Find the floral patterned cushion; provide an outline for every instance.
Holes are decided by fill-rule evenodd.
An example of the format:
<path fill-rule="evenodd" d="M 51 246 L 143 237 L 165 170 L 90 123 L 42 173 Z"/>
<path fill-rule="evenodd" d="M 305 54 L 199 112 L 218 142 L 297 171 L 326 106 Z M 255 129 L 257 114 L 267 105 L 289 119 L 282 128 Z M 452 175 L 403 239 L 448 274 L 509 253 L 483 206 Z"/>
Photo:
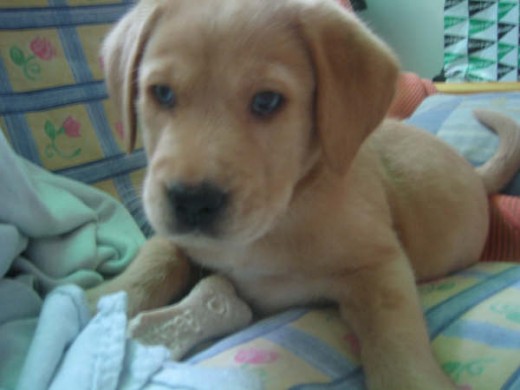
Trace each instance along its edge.
<path fill-rule="evenodd" d="M 497 263 L 480 263 L 462 272 L 421 286 L 419 290 L 433 350 L 445 373 L 451 377 L 461 390 L 520 389 L 520 268 L 519 264 Z M 341 389 L 360 390 L 365 389 L 363 372 L 360 363 L 360 345 L 355 335 L 340 319 L 337 309 L 331 308 L 317 309 L 295 309 L 257 323 L 249 328 L 222 340 L 188 359 L 188 363 L 216 368 L 234 368 L 254 373 L 261 380 L 263 389 L 320 390 L 334 390 Z"/>
<path fill-rule="evenodd" d="M 0 0 L 0 126 L 16 151 L 25 158 L 52 171 L 96 186 L 119 198 L 130 210 L 145 232 L 150 232 L 142 211 L 137 189 L 140 185 L 146 160 L 141 147 L 132 155 L 126 155 L 121 137 L 122 125 L 107 97 L 103 79 L 103 62 L 99 54 L 100 44 L 111 26 L 131 5 L 130 0 Z"/>

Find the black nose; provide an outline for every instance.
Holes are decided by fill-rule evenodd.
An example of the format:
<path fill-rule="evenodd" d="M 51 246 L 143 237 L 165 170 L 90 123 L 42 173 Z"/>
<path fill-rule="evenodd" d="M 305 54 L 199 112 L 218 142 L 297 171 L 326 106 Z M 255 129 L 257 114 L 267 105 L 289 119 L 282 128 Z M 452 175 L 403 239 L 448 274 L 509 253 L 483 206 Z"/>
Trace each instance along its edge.
<path fill-rule="evenodd" d="M 199 230 L 205 233 L 210 233 L 219 218 L 223 214 L 228 202 L 228 195 L 216 186 L 210 183 L 203 183 L 199 185 L 186 185 L 182 183 L 177 183 L 168 188 L 168 195 L 170 203 L 175 214 L 176 226 L 178 230 L 182 232 Z"/>

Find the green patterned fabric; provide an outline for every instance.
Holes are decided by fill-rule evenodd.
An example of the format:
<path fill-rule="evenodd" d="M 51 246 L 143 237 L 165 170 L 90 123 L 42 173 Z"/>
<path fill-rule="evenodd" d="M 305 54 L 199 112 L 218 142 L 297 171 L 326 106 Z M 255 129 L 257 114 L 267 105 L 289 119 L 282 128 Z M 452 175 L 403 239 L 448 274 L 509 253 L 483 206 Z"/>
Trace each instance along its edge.
<path fill-rule="evenodd" d="M 519 81 L 519 48 L 519 0 L 446 0 L 444 19 L 445 40 L 444 59 L 444 75 L 447 81 Z"/>

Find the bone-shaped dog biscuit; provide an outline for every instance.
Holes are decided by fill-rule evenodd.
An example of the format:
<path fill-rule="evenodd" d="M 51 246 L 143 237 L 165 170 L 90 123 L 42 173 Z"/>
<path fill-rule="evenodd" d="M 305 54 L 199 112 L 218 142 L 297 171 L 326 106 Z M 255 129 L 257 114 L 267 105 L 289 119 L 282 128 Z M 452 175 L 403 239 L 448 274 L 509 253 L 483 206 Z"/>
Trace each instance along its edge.
<path fill-rule="evenodd" d="M 190 294 L 177 304 L 163 308 L 140 313 L 130 321 L 128 328 L 128 336 L 144 344 L 151 345 L 164 345 L 170 350 L 172 359 L 178 360 L 197 344 L 215 337 L 230 333 L 247 325 L 252 320 L 252 314 L 250 308 L 237 295 L 232 285 L 224 277 L 213 275 L 202 280 L 197 284 Z"/>

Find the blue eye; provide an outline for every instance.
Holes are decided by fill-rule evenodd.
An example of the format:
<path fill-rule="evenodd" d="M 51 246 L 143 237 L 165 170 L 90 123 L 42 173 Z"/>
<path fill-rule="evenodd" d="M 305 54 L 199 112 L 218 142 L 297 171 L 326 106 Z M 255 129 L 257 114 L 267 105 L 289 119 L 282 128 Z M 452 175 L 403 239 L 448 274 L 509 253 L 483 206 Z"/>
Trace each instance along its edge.
<path fill-rule="evenodd" d="M 284 97 L 280 94 L 275 92 L 269 91 L 264 91 L 256 94 L 253 98 L 251 104 L 251 112 L 255 115 L 259 117 L 265 117 L 269 116 L 273 114 L 280 109 L 284 101 Z"/>
<path fill-rule="evenodd" d="M 157 103 L 163 107 L 168 108 L 172 108 L 176 103 L 176 96 L 173 90 L 169 87 L 165 85 L 155 85 L 151 87 L 151 92 L 153 97 Z"/>

